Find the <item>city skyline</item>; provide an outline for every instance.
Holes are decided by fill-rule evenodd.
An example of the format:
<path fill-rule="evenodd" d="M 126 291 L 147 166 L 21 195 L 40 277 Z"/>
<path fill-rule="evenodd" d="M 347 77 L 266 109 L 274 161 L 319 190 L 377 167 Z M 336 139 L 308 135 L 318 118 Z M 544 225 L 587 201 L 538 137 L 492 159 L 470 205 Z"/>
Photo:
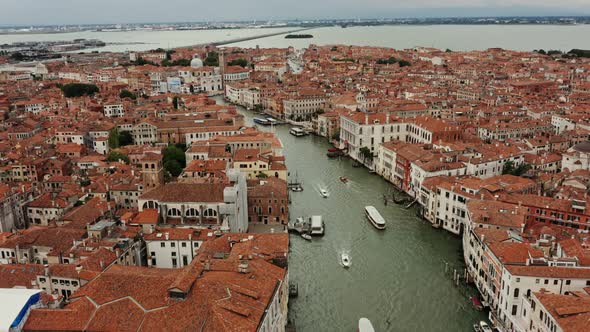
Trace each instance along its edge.
<path fill-rule="evenodd" d="M 11 25 L 98 24 L 119 24 L 174 22 L 200 22 L 270 20 L 361 19 L 396 18 L 451 17 L 542 16 L 581 16 L 590 15 L 590 8 L 584 1 L 576 0 L 563 1 L 558 4 L 548 1 L 543 2 L 524 0 L 515 2 L 484 0 L 473 1 L 449 0 L 442 2 L 423 0 L 416 2 L 403 0 L 390 3 L 380 0 L 373 0 L 360 4 L 352 0 L 315 3 L 298 2 L 294 3 L 281 3 L 266 0 L 246 3 L 234 0 L 226 1 L 221 4 L 208 4 L 196 3 L 185 0 L 175 0 L 164 4 L 151 0 L 144 1 L 134 0 L 119 2 L 112 0 L 81 4 L 63 0 L 40 3 L 34 0 L 21 1 L 9 0 L 3 6 L 4 10 L 0 14 L 0 21 L 4 26 Z"/>

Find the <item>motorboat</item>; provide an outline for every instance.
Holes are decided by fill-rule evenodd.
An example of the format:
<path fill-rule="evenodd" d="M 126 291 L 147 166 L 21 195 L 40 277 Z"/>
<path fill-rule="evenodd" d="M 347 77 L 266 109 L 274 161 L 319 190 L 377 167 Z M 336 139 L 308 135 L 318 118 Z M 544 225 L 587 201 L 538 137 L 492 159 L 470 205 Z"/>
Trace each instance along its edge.
<path fill-rule="evenodd" d="M 371 206 L 365 206 L 365 212 L 367 217 L 374 227 L 381 230 L 385 229 L 386 225 L 384 219 L 375 207 Z"/>
<path fill-rule="evenodd" d="M 325 198 L 328 198 L 329 196 L 329 195 L 328 191 L 324 189 L 320 189 L 320 195 Z"/>
<path fill-rule="evenodd" d="M 492 328 L 484 321 L 480 321 L 479 323 L 480 331 L 483 332 L 492 332 Z"/>
<path fill-rule="evenodd" d="M 375 331 L 369 319 L 365 318 L 360 318 L 358 324 L 358 332 L 375 332 Z"/>
<path fill-rule="evenodd" d="M 342 253 L 341 255 L 341 259 L 342 265 L 346 268 L 350 267 L 351 261 L 350 262 L 350 258 L 347 253 Z"/>
<path fill-rule="evenodd" d="M 301 185 L 298 185 L 291 187 L 291 190 L 294 192 L 301 192 L 303 191 L 303 187 Z"/>
<path fill-rule="evenodd" d="M 348 181 L 349 181 L 347 177 L 343 176 L 341 176 L 340 175 L 339 180 L 344 183 L 348 183 Z"/>
<path fill-rule="evenodd" d="M 266 119 L 262 118 L 254 118 L 253 121 L 254 123 L 262 125 L 268 125 L 272 124 Z"/>
<path fill-rule="evenodd" d="M 306 240 L 310 241 L 312 240 L 312 236 L 306 233 L 301 234 L 301 237 Z"/>
<path fill-rule="evenodd" d="M 299 137 L 307 135 L 307 134 L 302 128 L 296 127 L 292 127 L 289 132 L 293 135 L 297 137 Z"/>

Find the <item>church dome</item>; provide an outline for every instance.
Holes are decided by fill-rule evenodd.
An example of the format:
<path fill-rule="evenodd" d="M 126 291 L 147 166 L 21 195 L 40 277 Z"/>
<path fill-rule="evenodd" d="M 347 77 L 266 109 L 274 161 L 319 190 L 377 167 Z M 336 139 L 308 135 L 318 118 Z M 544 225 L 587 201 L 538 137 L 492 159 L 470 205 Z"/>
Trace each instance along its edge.
<path fill-rule="evenodd" d="M 203 67 L 203 61 L 197 56 L 195 56 L 191 61 L 190 66 L 194 68 L 198 68 Z"/>

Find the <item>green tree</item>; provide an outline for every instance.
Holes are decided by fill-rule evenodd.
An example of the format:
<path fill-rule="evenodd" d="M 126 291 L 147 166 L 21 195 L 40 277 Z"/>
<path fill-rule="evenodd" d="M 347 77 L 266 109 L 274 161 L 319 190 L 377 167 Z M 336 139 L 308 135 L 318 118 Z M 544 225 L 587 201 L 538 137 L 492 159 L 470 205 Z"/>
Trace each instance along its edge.
<path fill-rule="evenodd" d="M 219 66 L 219 56 L 217 52 L 211 51 L 213 52 L 209 52 L 203 63 L 206 66 L 211 66 L 215 67 Z"/>
<path fill-rule="evenodd" d="M 164 164 L 164 169 L 169 172 L 173 176 L 178 176 L 186 166 L 185 150 L 180 147 L 175 145 L 169 145 L 164 151 L 163 160 Z"/>
<path fill-rule="evenodd" d="M 332 137 L 331 135 L 332 140 L 339 140 L 340 138 L 340 129 L 338 128 L 332 135 Z"/>
<path fill-rule="evenodd" d="M 448 48 L 447 48 L 445 52 L 448 53 L 454 52 L 450 49 Z"/>
<path fill-rule="evenodd" d="M 514 166 L 514 162 L 510 161 L 507 161 L 504 165 L 503 167 L 502 174 L 511 174 L 513 173 L 515 168 Z"/>
<path fill-rule="evenodd" d="M 362 158 L 364 163 L 367 161 L 372 161 L 373 159 L 373 154 L 369 148 L 367 147 L 361 147 L 359 151 L 360 155 Z"/>
<path fill-rule="evenodd" d="M 98 92 L 99 92 L 99 88 L 93 84 L 74 83 L 71 83 L 61 86 L 61 89 L 65 97 L 69 98 L 74 97 L 80 97 L 86 95 L 91 96 Z"/>
<path fill-rule="evenodd" d="M 241 58 L 239 59 L 233 60 L 229 62 L 228 61 L 228 65 L 233 66 L 239 66 L 244 67 L 244 68 L 248 66 L 248 61 L 245 59 Z"/>
<path fill-rule="evenodd" d="M 107 158 L 107 161 L 112 162 L 117 162 L 121 160 L 127 164 L 129 163 L 129 159 L 127 155 L 119 151 L 115 150 L 114 150 L 110 152 Z"/>
<path fill-rule="evenodd" d="M 177 177 L 182 173 L 183 169 L 184 168 L 180 165 L 178 161 L 174 160 L 169 160 L 164 163 L 164 169 L 172 175 L 172 176 Z"/>
<path fill-rule="evenodd" d="M 400 60 L 399 62 L 399 66 L 402 67 L 412 66 L 410 65 L 412 64 L 408 61 L 404 60 Z"/>
<path fill-rule="evenodd" d="M 125 131 L 127 130 L 119 132 L 119 142 L 120 146 L 125 146 L 133 144 L 133 137 L 130 131 Z"/>
<path fill-rule="evenodd" d="M 135 94 L 128 90 L 124 89 L 123 88 L 120 92 L 119 97 L 123 99 L 124 98 L 129 98 L 135 100 L 137 98 Z"/>
<path fill-rule="evenodd" d="M 114 128 L 109 131 L 108 143 L 110 148 L 112 149 L 116 149 L 120 147 L 119 133 L 117 127 Z"/>

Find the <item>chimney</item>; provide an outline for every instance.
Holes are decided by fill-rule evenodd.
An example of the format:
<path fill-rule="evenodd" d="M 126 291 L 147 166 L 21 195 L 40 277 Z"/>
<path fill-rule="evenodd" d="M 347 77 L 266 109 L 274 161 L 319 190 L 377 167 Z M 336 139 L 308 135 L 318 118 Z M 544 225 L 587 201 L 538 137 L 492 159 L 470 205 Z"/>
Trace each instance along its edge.
<path fill-rule="evenodd" d="M 100 260 L 99 265 L 100 263 L 101 270 L 104 269 L 104 264 L 103 260 Z"/>
<path fill-rule="evenodd" d="M 210 261 L 207 259 L 204 263 L 204 267 L 203 267 L 205 271 L 210 271 L 211 267 Z"/>
<path fill-rule="evenodd" d="M 169 234 L 167 231 L 165 234 L 165 240 L 167 240 L 168 242 L 169 238 Z"/>
<path fill-rule="evenodd" d="M 44 266 L 44 274 L 47 278 L 49 275 L 49 266 L 50 265 L 46 264 Z"/>
<path fill-rule="evenodd" d="M 242 273 L 245 274 L 249 272 L 249 264 L 248 260 L 240 260 L 238 267 L 238 273 Z"/>
<path fill-rule="evenodd" d="M 83 267 L 79 264 L 75 266 L 77 267 L 75 268 L 77 273 L 79 274 L 81 272 L 82 268 Z"/>
<path fill-rule="evenodd" d="M 369 118 L 368 113 L 365 113 L 365 124 L 369 124 Z"/>

